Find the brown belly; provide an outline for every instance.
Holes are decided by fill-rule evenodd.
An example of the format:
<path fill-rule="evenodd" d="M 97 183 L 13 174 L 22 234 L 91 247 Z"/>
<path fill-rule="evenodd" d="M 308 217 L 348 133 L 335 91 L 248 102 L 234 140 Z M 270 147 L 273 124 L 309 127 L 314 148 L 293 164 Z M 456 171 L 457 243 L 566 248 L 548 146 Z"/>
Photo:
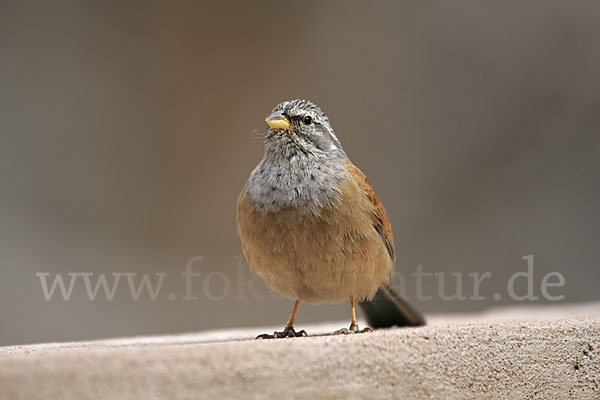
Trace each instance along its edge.
<path fill-rule="evenodd" d="M 259 211 L 253 201 L 247 198 L 243 188 L 238 203 L 238 226 L 243 250 L 249 265 L 264 281 L 267 286 L 284 296 L 310 303 L 329 302 L 340 302 L 352 295 L 359 299 L 370 298 L 382 284 L 387 283 L 392 262 L 382 239 L 376 231 L 368 214 L 369 205 L 364 196 L 350 180 L 340 183 L 340 196 L 337 201 L 312 213 L 296 208 L 284 208 L 275 212 Z"/>

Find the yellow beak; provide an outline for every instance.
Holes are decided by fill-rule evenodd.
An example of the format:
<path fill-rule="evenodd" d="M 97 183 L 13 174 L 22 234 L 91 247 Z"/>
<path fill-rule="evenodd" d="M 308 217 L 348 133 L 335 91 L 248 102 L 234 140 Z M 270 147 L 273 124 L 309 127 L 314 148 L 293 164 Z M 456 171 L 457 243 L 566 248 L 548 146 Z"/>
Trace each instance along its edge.
<path fill-rule="evenodd" d="M 273 118 L 268 118 L 266 119 L 266 123 L 268 124 L 271 129 L 285 129 L 289 128 L 290 124 L 289 120 L 287 118 L 283 117 L 277 117 Z"/>

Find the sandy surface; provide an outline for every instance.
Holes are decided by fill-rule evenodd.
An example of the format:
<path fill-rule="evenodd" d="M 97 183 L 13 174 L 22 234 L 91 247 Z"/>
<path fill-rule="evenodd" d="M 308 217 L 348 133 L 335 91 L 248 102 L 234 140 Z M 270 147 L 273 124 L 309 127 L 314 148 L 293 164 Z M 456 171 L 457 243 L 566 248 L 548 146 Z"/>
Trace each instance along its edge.
<path fill-rule="evenodd" d="M 579 398 L 600 399 L 600 303 L 575 306 L 540 308 L 501 309 L 480 314 L 430 317 L 430 325 L 422 328 L 384 330 L 366 334 L 257 341 L 251 339 L 255 334 L 266 332 L 273 328 L 242 329 L 172 336 L 145 337 L 88 342 L 0 347 L 0 399 L 127 399 L 246 398 L 373 398 Z M 309 327 L 309 333 L 328 332 L 346 324 L 336 323 Z"/>

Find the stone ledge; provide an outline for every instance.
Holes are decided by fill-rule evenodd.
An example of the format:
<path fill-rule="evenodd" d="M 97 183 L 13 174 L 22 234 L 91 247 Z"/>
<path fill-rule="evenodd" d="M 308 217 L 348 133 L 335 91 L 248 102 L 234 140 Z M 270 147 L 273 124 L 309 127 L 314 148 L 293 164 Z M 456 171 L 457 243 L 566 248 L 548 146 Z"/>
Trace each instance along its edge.
<path fill-rule="evenodd" d="M 202 334 L 123 339 L 75 343 L 0 347 L 0 399 L 75 399 L 294 398 L 442 398 L 600 398 L 600 306 L 595 304 L 572 309 L 538 309 L 534 312 L 498 311 L 476 317 L 465 315 L 471 322 L 458 322 L 446 317 L 432 318 L 432 325 L 421 328 L 384 330 L 367 334 L 258 341 L 241 339 L 266 331 L 262 329 L 222 331 Z M 313 326 L 313 331 L 329 331 L 341 324 Z M 506 320 L 508 315 L 517 315 L 510 321 Z"/>

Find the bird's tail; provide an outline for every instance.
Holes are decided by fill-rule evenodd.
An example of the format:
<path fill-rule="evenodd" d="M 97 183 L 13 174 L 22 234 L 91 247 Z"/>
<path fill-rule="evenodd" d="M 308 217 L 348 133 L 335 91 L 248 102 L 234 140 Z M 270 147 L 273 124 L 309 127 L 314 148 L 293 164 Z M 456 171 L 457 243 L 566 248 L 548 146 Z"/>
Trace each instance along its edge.
<path fill-rule="evenodd" d="M 425 320 L 422 314 L 414 308 L 389 287 L 381 287 L 371 300 L 359 303 L 359 305 L 365 315 L 370 326 L 375 329 L 380 328 L 386 328 L 394 326 L 421 326 L 426 324 Z"/>

